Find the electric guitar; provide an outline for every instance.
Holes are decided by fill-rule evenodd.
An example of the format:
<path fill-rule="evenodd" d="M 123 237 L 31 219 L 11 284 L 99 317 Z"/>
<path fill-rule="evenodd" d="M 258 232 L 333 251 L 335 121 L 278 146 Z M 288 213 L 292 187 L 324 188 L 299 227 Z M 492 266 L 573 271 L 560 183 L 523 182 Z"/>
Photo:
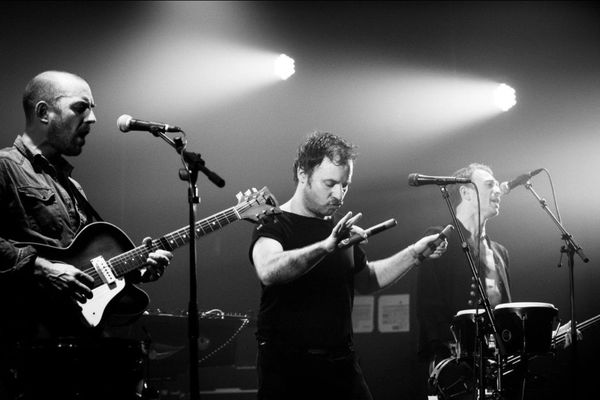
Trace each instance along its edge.
<path fill-rule="evenodd" d="M 38 255 L 51 261 L 71 264 L 94 278 L 92 290 L 94 296 L 84 303 L 78 302 L 83 324 L 92 328 L 99 325 L 104 315 L 113 313 L 125 319 L 141 314 L 149 303 L 147 294 L 126 280 L 125 275 L 145 266 L 149 253 L 161 249 L 171 251 L 190 242 L 190 232 L 189 225 L 154 240 L 150 246 L 143 245 L 136 247 L 124 232 L 114 225 L 104 222 L 96 222 L 86 226 L 77 235 L 68 247 L 61 248 L 33 243 L 20 243 L 36 247 Z M 195 223 L 195 235 L 196 239 L 218 230 L 231 223 L 243 219 L 259 223 L 267 216 L 280 213 L 277 201 L 265 186 L 259 191 L 254 189 L 243 194 L 237 193 L 238 204 Z"/>

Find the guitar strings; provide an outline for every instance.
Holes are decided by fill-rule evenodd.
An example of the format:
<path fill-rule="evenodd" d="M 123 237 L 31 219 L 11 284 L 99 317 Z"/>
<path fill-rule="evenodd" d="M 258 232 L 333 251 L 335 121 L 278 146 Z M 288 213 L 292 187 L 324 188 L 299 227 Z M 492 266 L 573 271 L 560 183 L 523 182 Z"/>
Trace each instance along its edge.
<path fill-rule="evenodd" d="M 159 249 L 168 249 L 167 244 L 171 250 L 175 248 L 169 244 L 173 242 L 177 245 L 182 245 L 188 242 L 189 225 L 164 236 L 162 238 L 153 240 L 151 246 L 139 246 L 124 253 L 111 258 L 107 262 L 118 277 L 137 268 L 142 265 L 145 264 L 149 253 Z M 195 224 L 195 239 L 215 231 L 232 222 L 241 219 L 241 215 L 253 206 L 249 202 L 236 207 L 232 207 L 220 213 L 207 218 L 200 221 Z M 103 282 L 95 267 L 92 266 L 82 271 L 94 278 L 95 287 L 100 286 Z M 215 229 L 215 221 L 219 226 Z M 131 264 L 127 263 L 131 260 Z"/>

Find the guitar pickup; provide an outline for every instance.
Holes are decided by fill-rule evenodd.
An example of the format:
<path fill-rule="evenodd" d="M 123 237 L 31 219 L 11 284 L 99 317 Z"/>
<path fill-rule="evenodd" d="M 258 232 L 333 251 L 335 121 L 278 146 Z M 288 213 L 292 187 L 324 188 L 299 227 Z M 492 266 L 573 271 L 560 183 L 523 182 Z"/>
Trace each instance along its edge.
<path fill-rule="evenodd" d="M 106 284 L 110 286 L 114 285 L 117 279 L 113 272 L 111 268 L 106 261 L 101 255 L 92 259 L 91 258 L 91 262 L 98 275 L 99 275 L 105 285 Z"/>

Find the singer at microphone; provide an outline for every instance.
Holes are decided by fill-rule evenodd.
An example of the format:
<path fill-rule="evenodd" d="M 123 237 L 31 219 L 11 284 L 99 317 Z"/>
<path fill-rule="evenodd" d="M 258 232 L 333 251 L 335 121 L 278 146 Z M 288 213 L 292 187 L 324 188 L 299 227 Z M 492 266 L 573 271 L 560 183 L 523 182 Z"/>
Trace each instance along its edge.
<path fill-rule="evenodd" d="M 16 137 L 13 145 L 0 150 L 0 189 L 2 205 L 0 209 L 0 303 L 3 307 L 0 319 L 0 399 L 26 398 L 31 399 L 123 399 L 132 395 L 131 378 L 123 374 L 123 362 L 116 349 L 110 355 L 100 349 L 108 349 L 101 340 L 114 332 L 99 320 L 114 295 L 127 298 L 127 312 L 133 315 L 143 312 L 149 299 L 144 293 L 132 285 L 155 281 L 163 275 L 173 255 L 164 241 L 145 238 L 136 250 L 131 250 L 136 260 L 131 264 L 126 252 L 118 263 L 112 264 L 105 250 L 111 249 L 113 255 L 134 247 L 133 243 L 118 227 L 103 220 L 80 184 L 71 175 L 72 169 L 70 157 L 81 157 L 86 141 L 96 122 L 94 97 L 90 85 L 81 77 L 70 72 L 50 70 L 39 73 L 24 85 L 23 95 L 15 103 L 25 98 L 25 130 Z M 137 186 L 126 191 L 109 172 L 108 164 L 117 162 L 119 155 L 115 152 L 96 158 L 78 160 L 77 164 L 105 179 L 92 179 L 100 190 L 124 197 L 135 206 L 132 213 L 142 218 L 154 212 L 157 207 L 150 205 L 143 208 L 134 196 L 143 194 L 139 186 L 151 185 L 159 192 L 162 185 L 148 175 L 137 178 Z M 78 367 L 82 370 L 92 365 L 92 353 L 67 356 L 53 368 L 41 367 L 52 358 L 33 358 L 20 350 L 22 342 L 28 342 L 41 337 L 44 341 L 57 342 L 67 337 L 75 343 L 86 343 L 85 347 L 99 357 L 102 370 L 86 371 L 94 379 L 81 379 L 70 372 Z M 84 266 L 83 258 L 99 260 L 106 256 L 101 266 L 95 263 L 97 269 Z M 15 365 L 23 367 L 25 379 L 9 371 Z M 120 320 L 124 329 L 127 324 L 132 328 L 133 318 Z M 173 217 L 178 211 L 166 209 Z M 16 242 L 27 242 L 17 247 Z"/>
<path fill-rule="evenodd" d="M 421 259 L 432 251 L 431 246 L 421 252 L 417 252 L 417 257 L 423 262 L 417 269 L 415 309 L 420 329 L 418 353 L 421 360 L 430 365 L 450 357 L 456 349 L 456 343 L 451 326 L 454 322 L 472 321 L 477 308 L 482 309 L 483 295 L 488 299 L 492 310 L 499 304 L 512 302 L 509 275 L 509 254 L 505 247 L 491 238 L 488 222 L 499 214 L 501 193 L 498 182 L 489 166 L 477 163 L 473 163 L 454 172 L 452 176 L 471 180 L 472 185 L 455 185 L 447 189 L 456 218 L 455 232 L 448 238 L 447 252 L 440 259 Z M 449 227 L 434 226 L 426 230 L 425 234 L 435 233 L 438 240 L 447 235 Z M 477 274 L 474 275 L 466 258 L 466 251 L 473 259 Z M 424 368 L 421 378 L 424 383 L 429 381 L 430 376 Z M 469 349 L 459 349 L 457 357 L 468 356 Z M 460 229 L 462 237 L 457 234 Z M 460 310 L 463 314 L 457 315 Z"/>

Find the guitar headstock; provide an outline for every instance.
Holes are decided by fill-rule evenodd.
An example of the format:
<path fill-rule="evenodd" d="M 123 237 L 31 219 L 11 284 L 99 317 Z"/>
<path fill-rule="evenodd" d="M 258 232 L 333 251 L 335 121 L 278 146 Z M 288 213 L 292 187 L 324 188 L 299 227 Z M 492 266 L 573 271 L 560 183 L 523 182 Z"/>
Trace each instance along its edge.
<path fill-rule="evenodd" d="M 282 213 L 278 207 L 278 203 L 275 197 L 272 195 L 267 187 L 263 187 L 262 189 L 258 190 L 254 188 L 248 190 L 244 193 L 239 192 L 236 196 L 238 200 L 238 204 L 236 208 L 241 218 L 247 220 L 258 223 L 264 222 L 265 218 L 271 216 Z"/>

